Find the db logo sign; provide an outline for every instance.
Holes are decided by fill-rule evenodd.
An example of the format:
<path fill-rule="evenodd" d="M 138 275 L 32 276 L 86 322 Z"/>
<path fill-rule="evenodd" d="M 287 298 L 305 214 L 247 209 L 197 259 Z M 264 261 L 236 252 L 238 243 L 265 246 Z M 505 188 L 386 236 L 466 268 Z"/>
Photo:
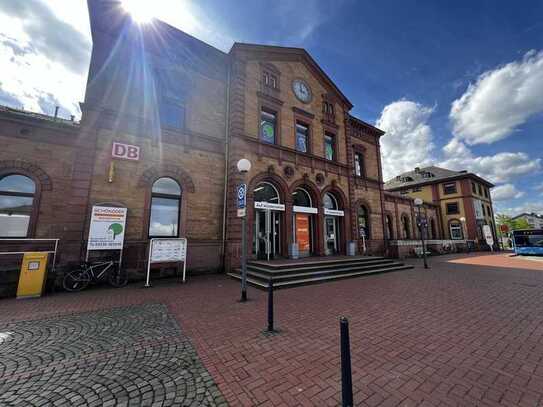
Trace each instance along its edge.
<path fill-rule="evenodd" d="M 116 158 L 132 160 L 138 161 L 140 157 L 140 147 L 137 146 L 113 142 L 112 151 L 112 158 Z"/>

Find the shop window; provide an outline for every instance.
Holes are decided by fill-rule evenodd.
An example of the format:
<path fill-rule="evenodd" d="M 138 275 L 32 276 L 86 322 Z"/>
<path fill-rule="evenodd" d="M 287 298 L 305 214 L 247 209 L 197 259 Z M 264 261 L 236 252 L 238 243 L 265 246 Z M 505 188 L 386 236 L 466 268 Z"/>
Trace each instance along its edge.
<path fill-rule="evenodd" d="M 453 194 L 457 193 L 457 189 L 456 184 L 455 182 L 451 183 L 447 183 L 443 185 L 443 190 L 445 195 Z"/>
<path fill-rule="evenodd" d="M 369 216 L 367 208 L 364 206 L 360 206 L 358 209 L 358 222 L 359 238 L 365 237 L 363 238 L 368 239 L 370 238 L 369 229 L 370 222 L 369 221 Z"/>
<path fill-rule="evenodd" d="M 450 234 L 450 236 L 452 240 L 461 240 L 463 239 L 463 235 L 462 226 L 459 222 L 455 221 L 454 221 L 449 224 Z"/>
<path fill-rule="evenodd" d="M 311 198 L 307 191 L 301 188 L 297 188 L 292 194 L 293 204 L 295 206 L 308 207 L 312 207 L 312 203 Z"/>
<path fill-rule="evenodd" d="M 260 141 L 271 144 L 276 144 L 277 117 L 276 113 L 265 109 L 261 109 L 260 136 Z"/>
<path fill-rule="evenodd" d="M 328 209 L 337 210 L 338 208 L 338 204 L 336 198 L 330 193 L 326 193 L 323 199 L 323 202 L 324 208 Z"/>
<path fill-rule="evenodd" d="M 36 186 L 32 179 L 23 175 L 16 174 L 12 174 L 0 178 L 0 237 L 9 238 L 25 238 L 29 236 L 35 200 Z"/>
<path fill-rule="evenodd" d="M 167 128 L 178 129 L 184 129 L 185 113 L 184 105 L 167 100 L 163 100 L 160 102 L 159 109 L 160 121 L 161 127 Z"/>
<path fill-rule="evenodd" d="M 446 212 L 448 215 L 453 214 L 458 214 L 459 212 L 458 202 L 453 202 L 451 203 L 447 203 L 446 206 Z"/>
<path fill-rule="evenodd" d="M 325 151 L 325 158 L 328 160 L 332 161 L 336 159 L 335 142 L 335 135 L 332 134 L 327 132 L 324 137 Z"/>
<path fill-rule="evenodd" d="M 279 203 L 279 196 L 278 192 L 275 187 L 271 184 L 266 182 L 262 182 L 253 190 L 254 196 L 254 202 L 260 202 Z"/>
<path fill-rule="evenodd" d="M 359 152 L 355 152 L 354 155 L 354 168 L 355 176 L 361 177 L 364 176 L 365 170 L 364 165 L 364 158 L 363 154 Z"/>
<path fill-rule="evenodd" d="M 181 189 L 178 183 L 171 178 L 159 178 L 153 185 L 150 212 L 149 233 L 149 237 L 179 237 L 179 227 L 181 199 Z"/>
<path fill-rule="evenodd" d="M 404 215 L 403 214 L 401 220 L 404 237 L 406 239 L 411 239 L 411 233 L 410 222 L 408 216 Z"/>
<path fill-rule="evenodd" d="M 296 150 L 302 152 L 307 153 L 308 151 L 309 135 L 309 128 L 307 125 L 300 123 L 296 123 Z"/>

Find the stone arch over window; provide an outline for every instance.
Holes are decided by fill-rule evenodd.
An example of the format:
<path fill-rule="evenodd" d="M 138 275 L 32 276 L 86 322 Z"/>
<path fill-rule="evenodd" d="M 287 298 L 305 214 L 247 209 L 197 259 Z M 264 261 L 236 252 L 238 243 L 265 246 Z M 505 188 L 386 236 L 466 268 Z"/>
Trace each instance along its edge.
<path fill-rule="evenodd" d="M 41 195 L 42 191 L 48 191 L 52 190 L 52 181 L 48 174 L 38 166 L 29 162 L 21 160 L 6 160 L 0 162 L 0 237 L 12 238 L 26 238 L 34 236 L 38 218 Z"/>
<path fill-rule="evenodd" d="M 367 201 L 363 199 L 360 199 L 355 202 L 356 217 L 356 221 L 357 231 L 355 235 L 357 239 L 362 239 L 362 227 L 364 230 L 365 235 L 364 238 L 367 239 L 372 239 L 371 211 L 371 207 Z"/>
<path fill-rule="evenodd" d="M 270 172 L 266 172 L 257 175 L 252 178 L 248 185 L 247 198 L 248 202 L 254 203 L 254 191 L 258 184 L 264 182 L 269 183 L 274 186 L 278 193 L 280 202 L 283 203 L 290 202 L 291 199 L 288 193 L 289 189 L 286 183 L 282 178 L 275 174 Z"/>
<path fill-rule="evenodd" d="M 289 191 L 289 195 L 292 196 L 297 189 L 301 188 L 306 191 L 309 195 L 311 199 L 313 207 L 321 207 L 322 205 L 321 198 L 318 187 L 312 182 L 308 179 L 304 178 L 294 182 L 290 187 Z"/>
<path fill-rule="evenodd" d="M 151 187 L 157 179 L 164 177 L 168 177 L 173 179 L 178 182 L 184 192 L 193 193 L 195 192 L 195 186 L 191 176 L 186 171 L 179 167 L 174 165 L 169 165 L 161 167 L 151 167 L 144 171 L 140 179 L 139 184 L 140 187 Z"/>
<path fill-rule="evenodd" d="M 321 193 L 321 196 L 323 200 L 323 205 L 324 203 L 324 197 L 325 197 L 327 193 L 331 193 L 336 199 L 338 202 L 339 209 L 343 210 L 347 210 L 349 209 L 348 205 L 348 201 L 346 196 L 343 191 L 339 188 L 333 185 L 331 185 L 324 188 Z M 347 214 L 344 215 L 347 216 Z"/>
<path fill-rule="evenodd" d="M 404 213 L 404 214 L 401 215 L 401 222 L 403 238 L 407 240 L 411 240 L 411 223 L 410 219 L 408 215 Z"/>

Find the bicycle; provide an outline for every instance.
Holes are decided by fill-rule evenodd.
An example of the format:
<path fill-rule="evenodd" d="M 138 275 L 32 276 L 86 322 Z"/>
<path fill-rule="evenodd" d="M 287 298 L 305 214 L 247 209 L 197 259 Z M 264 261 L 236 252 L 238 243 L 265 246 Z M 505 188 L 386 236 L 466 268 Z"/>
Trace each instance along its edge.
<path fill-rule="evenodd" d="M 73 292 L 77 291 L 81 291 L 87 287 L 91 281 L 94 282 L 98 282 L 107 277 L 107 280 L 110 285 L 116 288 L 124 287 L 127 284 L 128 280 L 126 271 L 120 270 L 116 261 L 111 260 L 92 263 L 86 262 L 82 262 L 79 267 L 65 274 L 63 280 L 63 286 L 65 290 Z"/>

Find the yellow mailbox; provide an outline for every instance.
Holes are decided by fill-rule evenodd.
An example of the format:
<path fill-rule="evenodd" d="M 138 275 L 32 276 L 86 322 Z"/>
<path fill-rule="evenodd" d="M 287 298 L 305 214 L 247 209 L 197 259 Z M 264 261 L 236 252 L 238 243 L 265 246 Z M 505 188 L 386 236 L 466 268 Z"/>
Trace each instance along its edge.
<path fill-rule="evenodd" d="M 48 258 L 48 253 L 36 252 L 29 252 L 24 254 L 17 291 L 17 298 L 24 298 L 37 297 L 41 296 L 45 284 Z"/>

